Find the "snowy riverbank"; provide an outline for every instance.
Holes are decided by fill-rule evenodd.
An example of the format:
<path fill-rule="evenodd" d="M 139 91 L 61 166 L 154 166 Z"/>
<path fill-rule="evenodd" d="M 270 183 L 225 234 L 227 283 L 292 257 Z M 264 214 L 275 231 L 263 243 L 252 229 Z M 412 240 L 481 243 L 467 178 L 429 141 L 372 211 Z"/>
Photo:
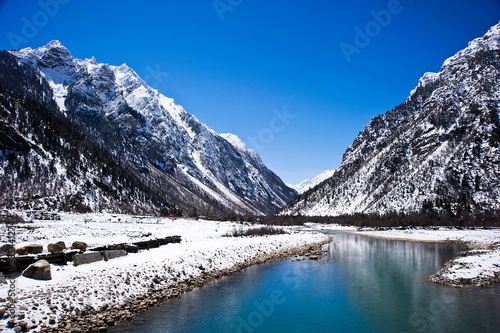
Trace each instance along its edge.
<path fill-rule="evenodd" d="M 500 282 L 500 229 L 491 229 L 461 230 L 453 228 L 439 228 L 437 229 L 420 229 L 398 230 L 374 231 L 358 231 L 357 234 L 373 237 L 407 241 L 428 242 L 447 242 L 464 244 L 468 249 L 462 252 L 454 259 L 446 263 L 444 267 L 438 272 L 430 277 L 430 281 L 454 287 L 463 287 L 467 285 L 484 286 L 496 282 Z"/>
<path fill-rule="evenodd" d="M 94 329 L 104 331 L 106 327 L 120 320 L 124 320 L 149 307 L 219 277 L 237 272 L 245 267 L 298 254 L 303 255 L 310 251 L 311 246 L 317 246 L 328 241 L 328 237 L 322 234 L 294 232 L 290 234 L 253 237 L 223 237 L 226 233 L 236 229 L 253 227 L 236 223 L 182 219 L 178 220 L 105 214 L 60 214 L 61 221 L 44 221 L 36 220 L 17 230 L 18 247 L 29 243 L 48 244 L 63 240 L 67 245 L 77 240 L 87 242 L 89 247 L 177 235 L 182 236 L 182 243 L 172 244 L 110 260 L 79 266 L 67 265 L 63 266 L 51 265 L 52 280 L 44 281 L 29 279 L 22 276 L 16 279 L 17 289 L 17 321 L 25 320 L 34 332 L 56 331 L 63 332 Z M 5 302 L 9 285 L 0 285 L 0 299 Z M 0 331 L 11 332 L 12 328 L 7 328 L 7 317 L 0 321 Z"/>

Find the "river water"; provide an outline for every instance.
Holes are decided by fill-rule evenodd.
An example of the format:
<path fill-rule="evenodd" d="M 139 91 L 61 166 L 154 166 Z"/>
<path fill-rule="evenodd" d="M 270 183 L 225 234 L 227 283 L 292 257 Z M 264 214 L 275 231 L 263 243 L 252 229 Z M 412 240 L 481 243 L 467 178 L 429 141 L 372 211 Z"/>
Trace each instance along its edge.
<path fill-rule="evenodd" d="M 500 332 L 500 286 L 457 289 L 429 283 L 427 277 L 441 268 L 444 262 L 454 257 L 460 249 L 457 245 L 441 244 L 415 243 L 375 239 L 352 234 L 332 233 L 332 242 L 325 246 L 329 253 L 316 261 L 282 261 L 251 267 L 234 276 L 226 277 L 190 292 L 139 315 L 129 322 L 110 328 L 108 332 L 150 332 L 237 332 L 241 333 L 264 332 L 434 332 Z"/>

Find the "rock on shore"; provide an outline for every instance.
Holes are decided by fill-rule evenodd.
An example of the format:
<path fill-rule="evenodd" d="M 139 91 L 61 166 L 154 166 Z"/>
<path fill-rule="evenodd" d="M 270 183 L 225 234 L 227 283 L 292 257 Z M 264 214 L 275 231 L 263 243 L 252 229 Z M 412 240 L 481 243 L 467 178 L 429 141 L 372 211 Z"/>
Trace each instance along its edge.
<path fill-rule="evenodd" d="M 51 269 L 49 263 L 45 260 L 39 260 L 32 264 L 24 271 L 22 275 L 29 278 L 41 280 L 50 280 L 52 279 L 51 274 Z"/>

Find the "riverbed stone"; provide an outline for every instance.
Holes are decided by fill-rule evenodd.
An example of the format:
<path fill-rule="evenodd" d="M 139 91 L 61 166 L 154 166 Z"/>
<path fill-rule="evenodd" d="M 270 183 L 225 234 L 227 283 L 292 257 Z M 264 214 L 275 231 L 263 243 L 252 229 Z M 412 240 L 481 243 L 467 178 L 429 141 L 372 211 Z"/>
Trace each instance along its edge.
<path fill-rule="evenodd" d="M 52 279 L 51 275 L 50 264 L 45 260 L 40 260 L 27 267 L 26 269 L 22 275 L 26 277 L 35 279 L 40 280 L 50 280 Z"/>
<path fill-rule="evenodd" d="M 28 251 L 25 247 L 21 247 L 16 249 L 16 253 L 20 255 L 28 255 Z"/>
<path fill-rule="evenodd" d="M 53 254 L 58 254 L 63 252 L 65 248 L 66 247 L 60 246 L 62 245 L 55 243 L 57 244 L 49 244 L 48 247 L 48 251 Z"/>
<path fill-rule="evenodd" d="M 10 255 L 11 256 L 15 255 L 15 247 L 11 244 L 5 244 L 1 247 L 0 248 L 0 256 L 6 255 Z"/>
<path fill-rule="evenodd" d="M 59 241 L 54 244 L 61 246 L 63 249 L 67 249 L 67 247 L 64 241 Z"/>
<path fill-rule="evenodd" d="M 103 260 L 103 256 L 102 256 L 101 252 L 90 252 L 86 253 L 78 254 L 73 255 L 72 259 L 75 266 L 91 263 Z"/>
<path fill-rule="evenodd" d="M 83 251 L 83 252 L 86 251 L 87 247 L 87 244 L 84 242 L 80 241 L 76 241 L 72 243 L 71 249 L 77 249 Z"/>
<path fill-rule="evenodd" d="M 106 251 L 102 251 L 104 260 L 107 261 L 110 259 L 118 258 L 119 257 L 125 256 L 127 255 L 127 251 L 123 250 L 104 250 Z"/>
<path fill-rule="evenodd" d="M 43 252 L 43 245 L 39 244 L 28 244 L 30 245 L 25 245 L 24 248 L 26 248 L 29 254 L 38 254 Z"/>
<path fill-rule="evenodd" d="M 26 331 L 28 327 L 28 322 L 23 320 L 18 323 L 18 325 L 23 329 L 21 330 Z"/>

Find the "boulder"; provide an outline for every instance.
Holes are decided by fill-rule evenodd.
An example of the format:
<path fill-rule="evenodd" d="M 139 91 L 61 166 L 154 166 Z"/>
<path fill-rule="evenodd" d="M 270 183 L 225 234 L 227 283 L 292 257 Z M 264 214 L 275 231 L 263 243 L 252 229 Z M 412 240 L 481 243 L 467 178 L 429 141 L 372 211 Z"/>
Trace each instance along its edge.
<path fill-rule="evenodd" d="M 28 322 L 23 320 L 18 323 L 18 324 L 22 329 L 22 331 L 27 331 L 28 329 Z"/>
<path fill-rule="evenodd" d="M 26 248 L 29 254 L 38 254 L 43 252 L 43 245 L 37 244 L 31 244 L 29 245 L 25 245 L 24 248 Z"/>
<path fill-rule="evenodd" d="M 1 271 L 0 273 L 0 284 L 7 284 L 7 281 L 3 273 Z"/>
<path fill-rule="evenodd" d="M 1 247 L 0 248 L 0 256 L 4 255 L 8 255 L 13 256 L 15 255 L 15 249 L 13 245 L 9 244 L 6 244 Z"/>
<path fill-rule="evenodd" d="M 22 275 L 26 277 L 35 279 L 40 280 L 50 280 L 53 278 L 51 277 L 50 264 L 45 260 L 40 260 L 27 267 L 26 269 Z"/>
<path fill-rule="evenodd" d="M 63 249 L 67 249 L 67 248 L 64 241 L 59 241 L 54 244 L 61 246 Z"/>
<path fill-rule="evenodd" d="M 71 247 L 71 249 L 77 249 L 83 251 L 83 252 L 86 251 L 87 247 L 87 244 L 84 242 L 78 241 L 74 241 Z"/>
<path fill-rule="evenodd" d="M 16 249 L 16 253 L 20 255 L 28 255 L 28 251 L 25 247 L 21 247 Z"/>
<path fill-rule="evenodd" d="M 123 250 L 104 250 L 106 251 L 102 251 L 103 255 L 105 261 L 107 261 L 114 258 L 125 256 L 127 255 L 127 251 Z"/>
<path fill-rule="evenodd" d="M 103 260 L 103 256 L 102 256 L 101 252 L 87 252 L 89 253 L 77 254 L 73 255 L 72 259 L 75 266 L 81 265 L 82 264 L 86 264 Z"/>
<path fill-rule="evenodd" d="M 63 248 L 60 244 L 56 243 L 57 244 L 49 244 L 48 247 L 48 251 L 53 254 L 58 254 L 63 252 L 65 248 L 64 246 Z"/>

